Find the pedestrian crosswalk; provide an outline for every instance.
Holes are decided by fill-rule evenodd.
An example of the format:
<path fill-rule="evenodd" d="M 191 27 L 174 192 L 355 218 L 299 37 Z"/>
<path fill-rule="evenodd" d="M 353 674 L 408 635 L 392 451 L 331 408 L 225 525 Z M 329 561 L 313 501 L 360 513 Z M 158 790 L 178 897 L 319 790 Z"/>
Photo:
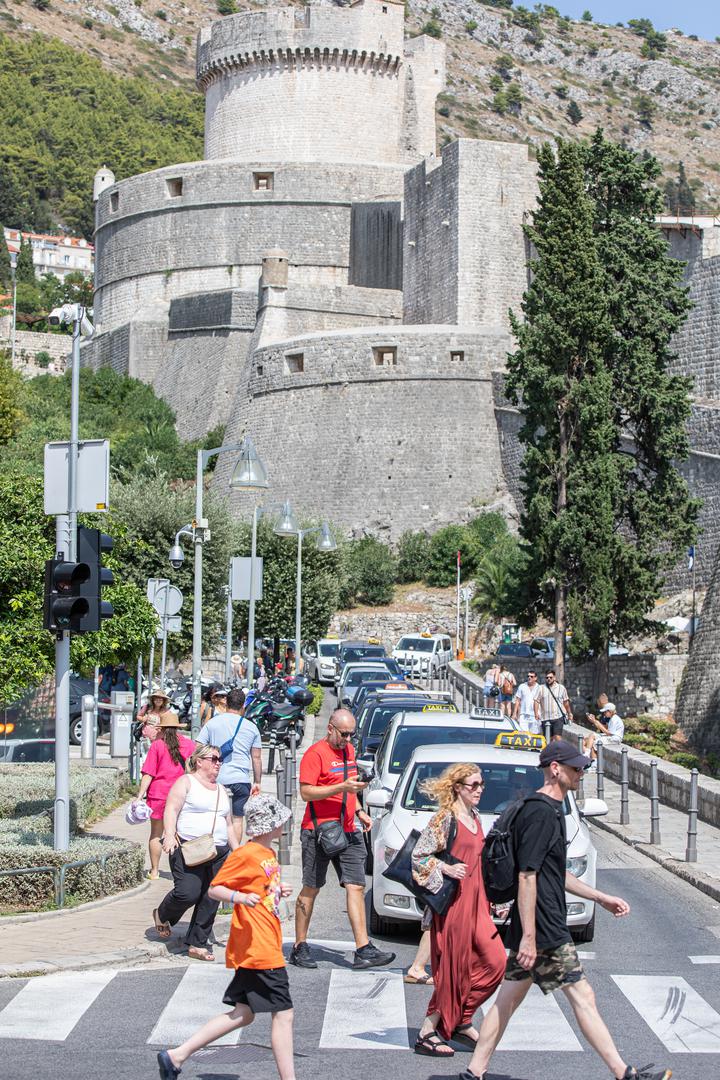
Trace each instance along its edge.
<path fill-rule="evenodd" d="M 124 992 L 129 1000 L 141 994 L 146 1025 L 141 1038 L 149 1046 L 177 1045 L 224 1007 L 221 998 L 231 976 L 223 965 L 195 965 L 169 971 L 117 969 L 59 973 L 30 979 L 14 994 L 6 989 L 0 1000 L 0 1040 L 37 1040 L 61 1042 L 71 1039 L 75 1030 L 92 1010 L 96 1023 L 103 1024 L 103 1006 L 111 1013 Z M 402 971 L 390 969 L 364 972 L 328 965 L 313 973 L 290 971 L 297 1005 L 312 999 L 323 1018 L 313 1037 L 318 1051 L 409 1051 L 415 1031 L 408 1023 L 408 1014 L 419 1017 L 427 996 L 404 985 Z M 639 975 L 619 974 L 607 978 L 620 994 L 627 1027 L 629 1008 L 669 1054 L 720 1054 L 720 1017 L 715 1007 L 682 976 L 657 974 Z M 560 1004 L 561 995 L 544 995 L 533 986 L 509 1025 L 498 1051 L 570 1053 L 584 1052 L 572 1018 Z M 242 1038 L 240 1030 L 219 1041 L 232 1046 Z M 717 1005 L 720 999 L 716 990 L 711 995 Z"/>

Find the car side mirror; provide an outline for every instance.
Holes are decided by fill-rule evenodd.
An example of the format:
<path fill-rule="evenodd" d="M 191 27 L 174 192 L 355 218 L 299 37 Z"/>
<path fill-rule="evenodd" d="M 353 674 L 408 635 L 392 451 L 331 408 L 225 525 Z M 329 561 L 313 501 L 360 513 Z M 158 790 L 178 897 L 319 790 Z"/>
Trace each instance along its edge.
<path fill-rule="evenodd" d="M 578 809 L 583 818 L 604 816 L 608 814 L 608 805 L 604 800 L 596 798 L 588 798 L 584 800 L 583 807 Z"/>
<path fill-rule="evenodd" d="M 366 806 L 373 809 L 386 810 L 392 808 L 392 802 L 388 800 L 388 792 L 383 789 L 378 789 L 364 793 L 363 800 Z"/>

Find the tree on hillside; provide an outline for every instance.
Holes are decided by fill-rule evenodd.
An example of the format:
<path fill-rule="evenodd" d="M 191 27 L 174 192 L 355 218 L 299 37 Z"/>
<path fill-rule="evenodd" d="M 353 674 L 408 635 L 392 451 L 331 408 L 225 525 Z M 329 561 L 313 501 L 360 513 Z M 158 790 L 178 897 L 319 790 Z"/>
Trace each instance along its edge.
<path fill-rule="evenodd" d="M 582 120 L 583 114 L 579 106 L 575 100 L 571 99 L 567 107 L 566 112 L 568 118 L 573 125 L 577 125 Z"/>
<path fill-rule="evenodd" d="M 18 254 L 16 268 L 16 279 L 18 284 L 23 283 L 31 285 L 37 284 L 32 254 L 32 248 L 30 242 L 22 238 Z"/>
<path fill-rule="evenodd" d="M 697 507 L 675 465 L 687 455 L 688 380 L 668 374 L 671 337 L 685 318 L 688 305 L 680 264 L 668 257 L 665 242 L 653 223 L 661 196 L 654 183 L 658 167 L 607 141 L 599 131 L 589 145 L 559 142 L 556 151 L 545 145 L 539 155 L 540 201 L 527 235 L 537 253 L 530 266 L 534 277 L 522 303 L 525 321 L 511 317 L 519 348 L 508 360 L 507 392 L 524 416 L 520 436 L 525 449 L 522 472 L 524 507 L 520 530 L 525 542 L 524 589 L 518 615 L 552 615 L 555 623 L 555 667 L 562 673 L 567 627 L 573 627 L 569 650 L 572 657 L 598 656 L 600 681 L 610 639 L 620 640 L 647 627 L 646 614 L 659 594 L 663 577 L 693 536 Z"/>
<path fill-rule="evenodd" d="M 9 252 L 0 226 L 0 290 L 10 290 L 12 280 Z M 0 223 L 2 222 L 2 218 L 0 218 Z"/>
<path fill-rule="evenodd" d="M 669 211 L 674 214 L 686 216 L 692 215 L 695 211 L 696 207 L 695 195 L 687 177 L 684 164 L 681 160 L 678 164 L 677 178 L 666 180 L 664 189 L 666 206 Z"/>
<path fill-rule="evenodd" d="M 9 351 L 0 352 L 0 446 L 5 446 L 16 434 L 21 424 L 22 412 L 20 404 L 22 391 L 22 378 L 19 372 L 12 368 Z"/>

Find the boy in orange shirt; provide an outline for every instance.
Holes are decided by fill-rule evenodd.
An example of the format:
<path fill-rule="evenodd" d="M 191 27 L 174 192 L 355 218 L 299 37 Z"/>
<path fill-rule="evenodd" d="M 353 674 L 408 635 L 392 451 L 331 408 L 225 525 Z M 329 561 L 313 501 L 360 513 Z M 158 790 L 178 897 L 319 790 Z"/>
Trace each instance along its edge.
<path fill-rule="evenodd" d="M 193 1053 L 234 1030 L 251 1024 L 258 1012 L 272 1013 L 271 1044 L 280 1080 L 295 1080 L 293 1048 L 293 1008 L 282 947 L 279 901 L 290 894 L 291 887 L 282 883 L 280 868 L 271 843 L 279 837 L 292 812 L 271 795 L 261 794 L 248 799 L 245 809 L 247 843 L 231 853 L 212 882 L 208 892 L 210 899 L 233 904 L 232 924 L 226 951 L 226 966 L 236 970 L 223 998 L 224 1003 L 233 1006 L 232 1011 L 214 1017 L 179 1047 L 158 1052 L 158 1061 L 161 1080 L 176 1080 L 185 1062 Z"/>

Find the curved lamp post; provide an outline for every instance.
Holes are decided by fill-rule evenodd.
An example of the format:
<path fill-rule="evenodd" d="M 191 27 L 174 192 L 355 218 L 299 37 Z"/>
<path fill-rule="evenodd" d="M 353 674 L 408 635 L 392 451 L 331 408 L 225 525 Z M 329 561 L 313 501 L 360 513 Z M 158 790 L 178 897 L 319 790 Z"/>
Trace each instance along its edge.
<path fill-rule="evenodd" d="M 295 620 L 295 641 L 296 673 L 300 672 L 301 654 L 301 612 L 302 590 L 302 551 L 304 537 L 315 534 L 319 534 L 316 543 L 317 549 L 322 552 L 329 552 L 337 549 L 337 544 L 330 530 L 328 523 L 324 522 L 319 526 L 313 526 L 302 530 L 296 523 L 290 509 L 290 504 L 286 503 L 287 517 L 282 518 L 274 530 L 277 535 L 284 536 L 297 535 L 296 615 Z"/>

